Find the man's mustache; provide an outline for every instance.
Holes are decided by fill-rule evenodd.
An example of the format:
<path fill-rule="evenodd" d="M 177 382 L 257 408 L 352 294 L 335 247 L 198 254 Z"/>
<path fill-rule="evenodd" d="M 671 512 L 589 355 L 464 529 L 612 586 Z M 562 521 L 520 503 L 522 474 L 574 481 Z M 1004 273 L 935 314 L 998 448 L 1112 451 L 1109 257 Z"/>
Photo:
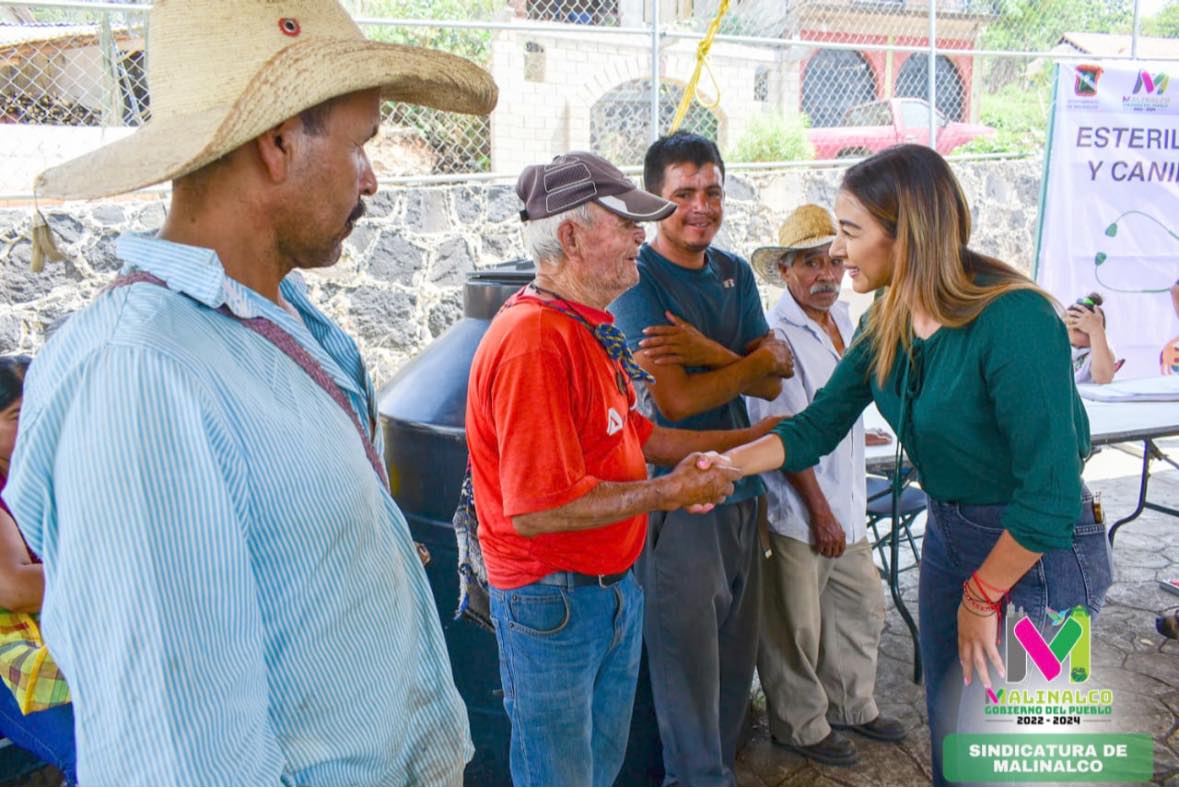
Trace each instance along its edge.
<path fill-rule="evenodd" d="M 348 219 L 348 223 L 355 224 L 366 212 L 366 207 L 363 201 L 358 201 L 357 206 L 350 215 Z"/>
<path fill-rule="evenodd" d="M 811 295 L 815 295 L 823 293 L 833 293 L 838 294 L 840 291 L 840 285 L 833 283 L 817 283 L 812 285 L 809 291 Z"/>

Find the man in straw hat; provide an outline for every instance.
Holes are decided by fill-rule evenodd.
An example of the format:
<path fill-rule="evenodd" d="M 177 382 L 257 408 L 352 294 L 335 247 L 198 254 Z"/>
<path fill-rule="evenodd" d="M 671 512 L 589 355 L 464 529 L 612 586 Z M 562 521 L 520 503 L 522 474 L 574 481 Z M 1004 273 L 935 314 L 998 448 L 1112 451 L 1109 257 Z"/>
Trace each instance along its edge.
<path fill-rule="evenodd" d="M 905 736 L 901 723 L 880 714 L 873 697 L 878 646 L 884 619 L 883 590 L 866 534 L 865 431 L 861 418 L 837 449 L 805 472 L 786 474 L 776 471 L 762 475 L 766 485 L 772 555 L 762 563 L 762 623 L 757 667 L 766 698 L 771 734 L 776 741 L 823 764 L 849 766 L 858 760 L 854 743 L 835 729 L 850 729 L 877 740 L 898 741 Z M 747 398 L 751 419 L 801 413 L 828 380 L 852 338 L 853 328 L 846 302 L 838 301 L 844 262 L 828 255 L 836 230 L 828 210 L 810 203 L 795 210 L 781 225 L 778 245 L 757 249 L 750 260 L 755 271 L 769 285 L 786 288 L 769 317 L 771 328 L 792 347 L 796 376 L 783 382 L 781 394 L 771 402 Z"/>
<path fill-rule="evenodd" d="M 43 632 L 75 695 L 80 782 L 101 784 L 457 784 L 472 752 L 465 709 L 456 689 L 427 579 L 383 473 L 373 390 L 355 342 L 310 302 L 297 269 L 330 266 L 377 185 L 364 146 L 377 133 L 381 100 L 400 100 L 466 113 L 488 113 L 497 91 L 487 73 L 461 58 L 428 50 L 370 42 L 334 0 L 161 0 L 149 14 L 152 120 L 134 135 L 40 175 L 36 190 L 53 199 L 97 198 L 172 180 L 171 207 L 160 232 L 121 237 L 122 277 L 52 337 L 29 374 L 21 436 L 6 497 L 47 570 Z"/>
<path fill-rule="evenodd" d="M 585 152 L 571 152 L 545 165 L 527 166 L 517 182 L 526 243 L 537 264 L 536 280 L 509 301 L 481 341 L 472 363 L 466 420 L 480 541 L 488 575 L 506 709 L 512 725 L 511 770 L 515 785 L 612 785 L 624 760 L 639 667 L 644 602 L 631 567 L 643 546 L 650 510 L 708 509 L 732 491 L 732 468 L 712 467 L 695 452 L 733 448 L 745 436 L 763 436 L 777 419 L 743 430 L 704 432 L 658 428 L 632 408 L 636 397 L 632 381 L 647 376 L 635 363 L 606 306 L 639 279 L 635 260 L 645 235 L 640 223 L 666 217 L 676 206 L 639 188 L 604 158 Z M 646 461 L 675 466 L 669 474 L 648 480 Z"/>

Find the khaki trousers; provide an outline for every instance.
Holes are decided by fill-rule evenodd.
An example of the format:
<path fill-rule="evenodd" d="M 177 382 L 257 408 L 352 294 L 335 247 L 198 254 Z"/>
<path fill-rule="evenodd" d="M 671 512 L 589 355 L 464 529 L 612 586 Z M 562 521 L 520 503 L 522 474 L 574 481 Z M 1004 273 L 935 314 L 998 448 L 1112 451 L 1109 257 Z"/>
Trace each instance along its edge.
<path fill-rule="evenodd" d="M 844 725 L 861 724 L 875 719 L 879 712 L 873 698 L 879 642 L 884 620 L 884 599 L 881 580 L 873 561 L 867 538 L 848 546 L 841 557 L 833 559 L 818 555 L 809 544 L 771 533 L 773 557 L 762 560 L 762 620 L 757 668 L 766 697 L 770 731 L 777 740 L 805 747 L 823 740 L 831 730 L 829 721 Z"/>

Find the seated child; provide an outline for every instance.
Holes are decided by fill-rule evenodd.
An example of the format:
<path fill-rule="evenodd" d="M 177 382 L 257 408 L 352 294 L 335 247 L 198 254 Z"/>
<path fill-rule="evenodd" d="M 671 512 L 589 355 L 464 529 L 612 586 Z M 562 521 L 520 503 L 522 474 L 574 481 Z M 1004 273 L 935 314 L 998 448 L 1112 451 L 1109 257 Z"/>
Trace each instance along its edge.
<path fill-rule="evenodd" d="M 1101 306 L 1103 299 L 1099 293 L 1092 293 L 1079 299 L 1074 304 L 1069 306 L 1064 317 L 1072 347 L 1072 361 L 1076 383 L 1092 383 L 1105 384 L 1111 382 L 1122 362 L 1116 360 L 1106 336 L 1106 318 Z"/>

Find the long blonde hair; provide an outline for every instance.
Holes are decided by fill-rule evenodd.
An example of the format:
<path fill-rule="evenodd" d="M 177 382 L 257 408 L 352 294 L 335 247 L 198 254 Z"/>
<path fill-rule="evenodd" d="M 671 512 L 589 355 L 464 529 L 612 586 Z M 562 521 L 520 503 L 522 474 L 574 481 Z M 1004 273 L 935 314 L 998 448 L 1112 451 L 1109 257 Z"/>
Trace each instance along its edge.
<path fill-rule="evenodd" d="M 885 150 L 847 169 L 840 188 L 856 198 L 895 241 L 894 252 L 895 264 L 890 284 L 870 308 L 864 338 L 871 340 L 875 358 L 872 370 L 879 386 L 883 386 L 896 360 L 898 343 L 908 354 L 912 341 L 911 309 L 916 306 L 944 326 L 955 328 L 969 324 L 996 298 L 1014 290 L 1035 290 L 1054 303 L 1032 280 L 1008 264 L 968 249 L 972 217 L 962 189 L 946 161 L 931 148 L 917 145 L 902 145 Z"/>

